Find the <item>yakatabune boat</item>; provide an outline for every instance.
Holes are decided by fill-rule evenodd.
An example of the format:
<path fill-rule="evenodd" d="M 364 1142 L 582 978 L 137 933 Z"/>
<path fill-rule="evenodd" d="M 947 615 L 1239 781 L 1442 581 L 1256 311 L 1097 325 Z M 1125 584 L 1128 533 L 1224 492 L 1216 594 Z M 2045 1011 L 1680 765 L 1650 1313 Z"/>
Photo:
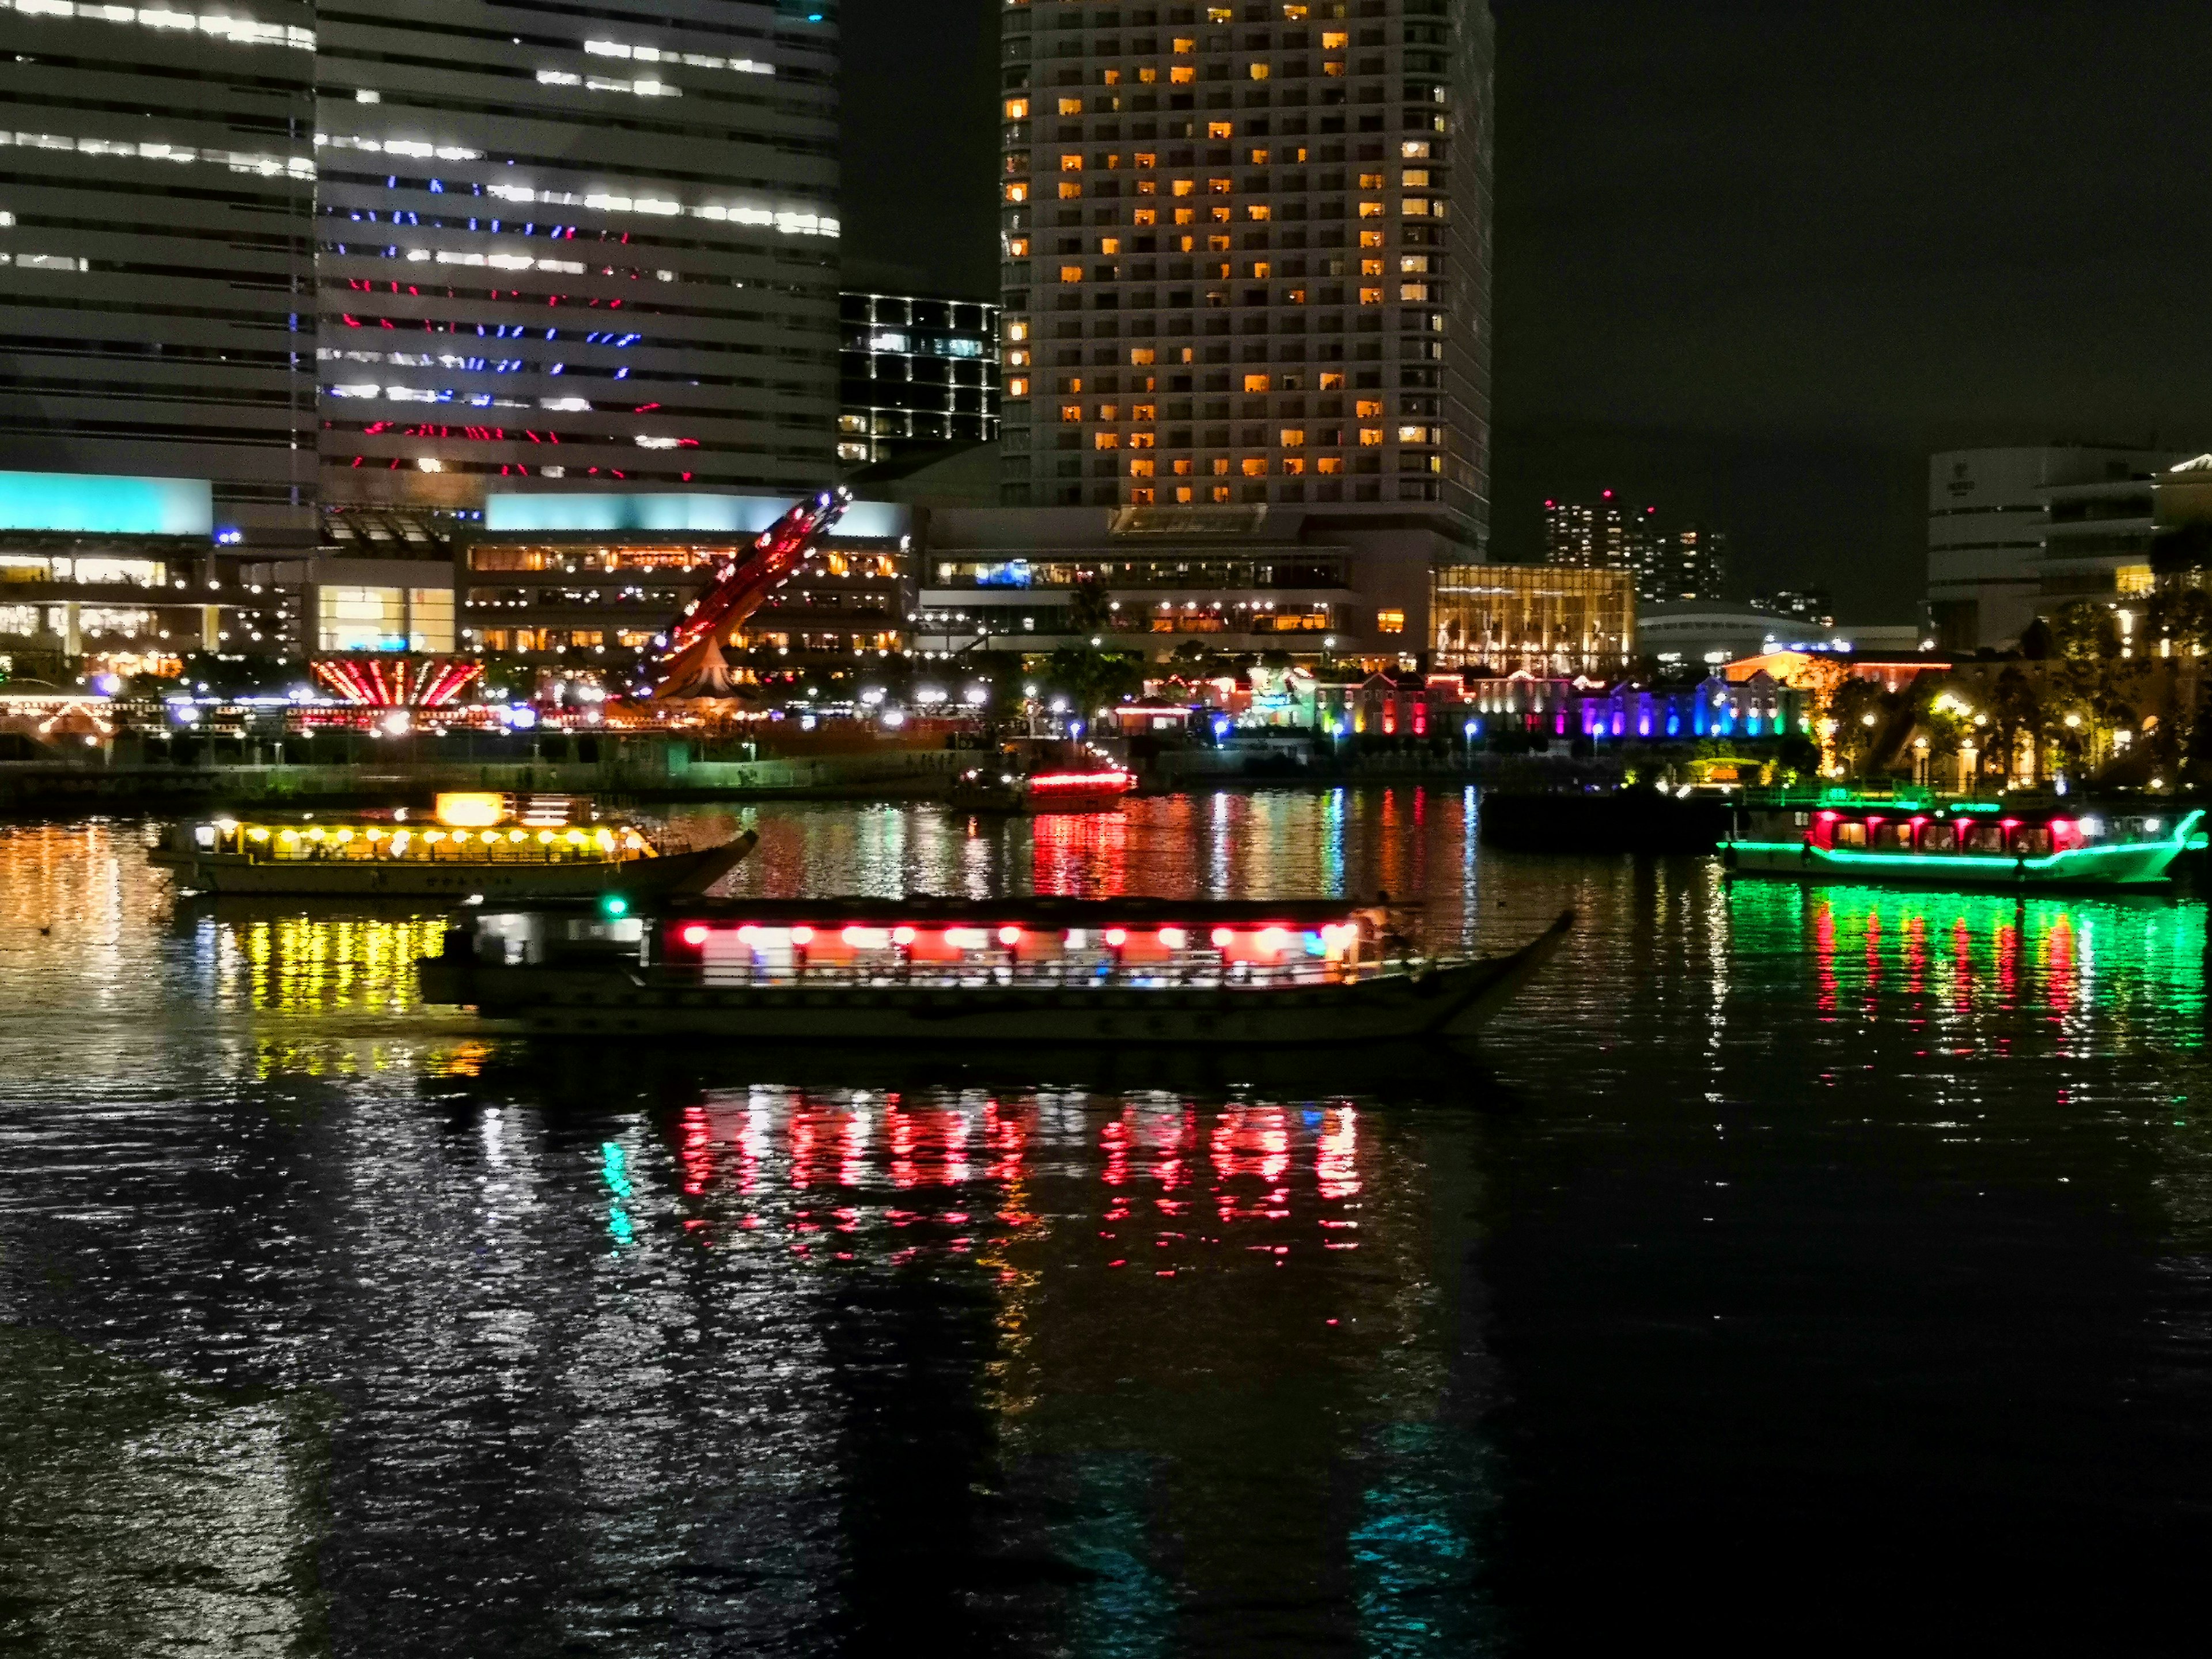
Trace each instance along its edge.
<path fill-rule="evenodd" d="M 378 815 L 216 819 L 180 824 L 149 855 L 153 864 L 173 871 L 179 888 L 204 893 L 338 897 L 422 897 L 513 900 L 622 894 L 635 900 L 701 894 L 745 856 L 757 840 L 750 830 L 715 846 L 681 849 L 665 847 L 637 824 L 598 818 L 590 803 L 571 798 L 453 793 L 438 795 L 434 815 L 418 823 L 403 809 Z"/>
<path fill-rule="evenodd" d="M 715 901 L 637 916 L 616 905 L 567 908 L 483 907 L 448 932 L 444 954 L 419 964 L 423 995 L 544 1033 L 597 1036 L 683 1035 L 812 1043 L 1303 1047 L 1470 1036 L 1555 951 L 1572 923 L 1565 914 L 1534 940 L 1510 954 L 1480 958 L 1412 959 L 1383 910 L 1346 904 L 1043 899 L 975 902 L 917 897 L 902 900 Z"/>
<path fill-rule="evenodd" d="M 1832 788 L 1816 794 L 1751 794 L 1737 810 L 1732 831 L 1719 848 L 1724 865 L 1737 873 L 1783 877 L 1911 882 L 1944 885 L 2010 888 L 2026 886 L 2119 887 L 2161 884 L 2181 852 L 2204 845 L 2203 810 L 2141 799 L 2100 804 L 2052 795 L 1978 799 L 1873 794 Z"/>

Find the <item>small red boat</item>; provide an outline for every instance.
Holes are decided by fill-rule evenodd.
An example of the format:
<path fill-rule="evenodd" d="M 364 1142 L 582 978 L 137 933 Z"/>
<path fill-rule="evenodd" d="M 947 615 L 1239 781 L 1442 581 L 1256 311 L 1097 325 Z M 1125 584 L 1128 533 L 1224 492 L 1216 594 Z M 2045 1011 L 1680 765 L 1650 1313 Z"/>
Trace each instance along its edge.
<path fill-rule="evenodd" d="M 1134 775 L 1099 750 L 1079 742 L 1027 739 L 1004 745 L 994 760 L 957 776 L 949 792 L 950 803 L 959 811 L 1031 815 L 1045 813 L 1115 811 L 1135 786 Z"/>

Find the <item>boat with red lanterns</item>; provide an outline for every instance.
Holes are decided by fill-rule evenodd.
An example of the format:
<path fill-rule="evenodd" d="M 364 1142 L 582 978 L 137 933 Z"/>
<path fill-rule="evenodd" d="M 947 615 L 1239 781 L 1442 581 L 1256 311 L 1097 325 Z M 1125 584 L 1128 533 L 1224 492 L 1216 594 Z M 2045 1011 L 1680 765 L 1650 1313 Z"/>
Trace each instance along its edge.
<path fill-rule="evenodd" d="M 465 1006 L 538 1034 L 597 1036 L 705 1036 L 766 1042 L 1300 1048 L 1469 1037 L 1550 957 L 1571 928 L 1571 912 L 1518 950 L 1491 957 L 1416 957 L 1395 909 L 1338 902 L 1194 902 L 1042 898 L 988 901 L 912 896 L 901 900 L 709 901 L 640 915 L 617 898 L 594 907 L 483 907 L 447 933 L 443 954 L 419 964 L 425 1000 Z"/>
<path fill-rule="evenodd" d="M 1991 800 L 1832 787 L 1818 791 L 1752 792 L 1737 809 L 1730 833 L 1719 849 L 1724 866 L 1735 873 L 1784 878 L 1891 881 L 1958 887 L 2095 889 L 2148 886 L 2165 883 L 2176 857 L 2205 845 L 2203 810 L 2149 798 L 2095 802 L 2046 792 L 2015 792 Z"/>
<path fill-rule="evenodd" d="M 1102 750 L 1081 741 L 1024 738 L 1003 744 L 994 760 L 957 775 L 948 791 L 948 801 L 957 811 L 1026 815 L 1118 811 L 1123 799 L 1134 787 L 1135 776 Z"/>

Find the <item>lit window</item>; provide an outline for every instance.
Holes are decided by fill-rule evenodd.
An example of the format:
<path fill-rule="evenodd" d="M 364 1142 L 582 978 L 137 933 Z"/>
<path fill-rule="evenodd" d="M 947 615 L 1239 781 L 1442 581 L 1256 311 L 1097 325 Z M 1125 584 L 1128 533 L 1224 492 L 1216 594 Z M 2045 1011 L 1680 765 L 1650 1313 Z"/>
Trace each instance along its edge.
<path fill-rule="evenodd" d="M 1232 190 L 1232 181 L 1226 178 L 1210 178 L 1207 181 L 1208 193 L 1220 195 L 1231 194 Z"/>
<path fill-rule="evenodd" d="M 1117 420 L 1120 415 L 1119 405 L 1113 404 L 1101 404 L 1097 410 L 1097 419 L 1103 422 L 1113 422 Z"/>
<path fill-rule="evenodd" d="M 1361 261 L 1360 274 L 1364 276 L 1381 277 L 1384 273 L 1384 264 L 1382 260 L 1378 258 L 1365 258 Z"/>
<path fill-rule="evenodd" d="M 1084 276 L 1083 267 L 1079 264 L 1069 264 L 1060 267 L 1060 281 L 1063 283 L 1080 283 Z"/>
<path fill-rule="evenodd" d="M 1272 216 L 1270 205 L 1260 204 L 1248 204 L 1247 211 L 1249 218 L 1255 222 L 1268 222 Z"/>
<path fill-rule="evenodd" d="M 1401 299 L 1404 302 L 1426 303 L 1430 297 L 1429 285 L 1425 283 L 1408 283 L 1401 284 Z"/>
<path fill-rule="evenodd" d="M 1431 204 L 1426 198 L 1406 198 L 1401 199 L 1401 212 L 1404 216 L 1431 216 Z"/>
<path fill-rule="evenodd" d="M 1242 473 L 1248 477 L 1265 477 L 1269 470 L 1269 463 L 1266 458 L 1246 458 L 1241 464 Z"/>
<path fill-rule="evenodd" d="M 1117 255 L 1120 252 L 1120 241 L 1118 238 L 1107 237 L 1100 239 L 1099 252 L 1103 256 Z"/>
<path fill-rule="evenodd" d="M 1197 43 L 1194 38 L 1187 38 L 1178 37 L 1172 40 L 1172 52 L 1177 55 L 1187 55 L 1194 53 Z"/>
<path fill-rule="evenodd" d="M 1246 374 L 1243 379 L 1243 389 L 1246 393 L 1266 393 L 1272 388 L 1270 376 L 1265 373 Z"/>
<path fill-rule="evenodd" d="M 1281 471 L 1287 476 L 1303 476 L 1306 470 L 1306 461 L 1302 458 L 1294 456 L 1286 458 L 1281 462 Z"/>
<path fill-rule="evenodd" d="M 1016 204 L 1026 203 L 1029 199 L 1029 185 L 1025 183 L 1008 183 L 1005 187 L 1005 198 L 1007 202 Z"/>
<path fill-rule="evenodd" d="M 1227 503 L 1231 500 L 1232 491 L 1231 486 L 1221 485 L 1212 488 L 1211 497 L 1215 503 Z"/>
<path fill-rule="evenodd" d="M 1082 172 L 1085 164 L 1083 156 L 1079 154 L 1064 154 L 1060 156 L 1060 170 L 1065 173 Z"/>
<path fill-rule="evenodd" d="M 1226 458 L 1215 458 L 1211 464 L 1211 471 L 1217 476 L 1226 476 L 1231 471 L 1230 463 Z"/>
<path fill-rule="evenodd" d="M 1158 223 L 1157 210 L 1150 208 L 1140 208 L 1134 210 L 1133 216 L 1134 223 L 1139 227 L 1156 227 Z"/>
<path fill-rule="evenodd" d="M 1010 239 L 1008 245 L 1008 254 L 1010 258 L 1021 258 L 1029 257 L 1031 246 L 1028 237 L 1014 237 Z"/>
<path fill-rule="evenodd" d="M 1139 83 L 1147 85 L 1156 84 L 1158 78 L 1158 72 L 1156 67 L 1144 66 L 1136 70 Z"/>
<path fill-rule="evenodd" d="M 1405 255 L 1401 258 L 1401 270 L 1407 274 L 1425 274 L 1430 271 L 1431 266 L 1429 255 Z"/>
<path fill-rule="evenodd" d="M 1307 434 L 1304 428 L 1284 428 L 1279 430 L 1279 446 L 1285 447 L 1300 447 L 1306 444 Z"/>
<path fill-rule="evenodd" d="M 1030 366 L 1030 353 L 1026 350 L 1013 350 L 1007 353 L 1007 366 L 1011 368 L 1026 368 Z"/>
<path fill-rule="evenodd" d="M 1007 395 L 1015 398 L 1026 398 L 1030 392 L 1030 382 L 1027 378 L 1016 377 L 1009 380 L 1007 383 Z"/>
<path fill-rule="evenodd" d="M 1284 15 L 1288 21 L 1303 21 L 1309 16 L 1310 6 L 1304 3 L 1285 3 L 1283 7 Z"/>
<path fill-rule="evenodd" d="M 1379 191 L 1385 188 L 1385 175 L 1379 173 L 1362 173 L 1358 179 L 1358 188 L 1364 191 Z M 1067 158 L 1062 157 L 1064 169 Z"/>
<path fill-rule="evenodd" d="M 1157 405 L 1150 404 L 1133 404 L 1131 410 L 1131 417 L 1133 421 L 1151 422 L 1157 421 Z M 1150 362 L 1149 354 L 1145 361 Z"/>
<path fill-rule="evenodd" d="M 1170 68 L 1170 84 L 1189 84 L 1194 82 L 1196 72 L 1194 65 L 1176 65 Z"/>
<path fill-rule="evenodd" d="M 1256 82 L 1268 80 L 1271 68 L 1267 63 L 1254 62 L 1248 66 L 1248 72 L 1250 79 Z"/>
<path fill-rule="evenodd" d="M 1286 290 L 1285 297 L 1291 304 L 1304 305 L 1308 302 L 1308 291 L 1304 288 L 1297 288 Z"/>
<path fill-rule="evenodd" d="M 1361 428 L 1358 433 L 1358 442 L 1361 447 L 1379 447 L 1383 443 L 1383 429 L 1377 428 Z"/>
<path fill-rule="evenodd" d="M 1213 207 L 1209 210 L 1209 220 L 1213 222 L 1227 223 L 1232 219 L 1232 210 L 1225 205 Z"/>
<path fill-rule="evenodd" d="M 1062 404 L 1060 410 L 1060 417 L 1062 422 L 1079 422 L 1082 418 L 1082 408 L 1080 404 Z"/>
<path fill-rule="evenodd" d="M 1101 78 L 1103 84 L 1109 86 L 1115 86 L 1121 84 L 1121 71 L 1117 69 L 1108 69 L 1102 71 Z"/>
<path fill-rule="evenodd" d="M 1334 456 L 1326 456 L 1316 459 L 1316 471 L 1325 477 L 1341 474 L 1343 468 L 1342 458 Z"/>
<path fill-rule="evenodd" d="M 1383 216 L 1384 204 L 1378 201 L 1360 201 L 1358 209 L 1358 216 L 1361 218 L 1378 218 Z M 1080 195 L 1080 187 L 1064 185 L 1060 187 L 1063 197 L 1072 194 Z"/>
<path fill-rule="evenodd" d="M 1383 411 L 1382 403 L 1378 399 L 1360 399 L 1356 402 L 1355 413 L 1358 418 L 1364 420 L 1382 418 Z"/>
<path fill-rule="evenodd" d="M 1348 42 L 1348 32 L 1325 31 L 1322 37 L 1322 48 L 1325 51 L 1336 51 L 1345 49 Z"/>
<path fill-rule="evenodd" d="M 1346 65 L 1342 60 L 1328 60 L 1323 63 L 1323 73 L 1326 77 L 1342 77 L 1346 73 Z"/>
<path fill-rule="evenodd" d="M 1139 169 L 1151 169 L 1157 166 L 1157 154 L 1150 152 L 1139 152 L 1133 155 L 1133 166 Z"/>
<path fill-rule="evenodd" d="M 1250 267 L 1250 275 L 1253 280 L 1268 280 L 1272 276 L 1272 265 L 1270 262 L 1261 261 L 1253 263 Z"/>
<path fill-rule="evenodd" d="M 1154 503 L 1156 497 L 1156 491 L 1150 488 L 1139 488 L 1132 489 L 1130 498 L 1133 505 L 1149 506 Z"/>
<path fill-rule="evenodd" d="M 1133 449 L 1148 449 L 1156 447 L 1156 434 L 1150 432 L 1138 432 L 1129 434 L 1128 447 Z"/>
<path fill-rule="evenodd" d="M 1094 448 L 1103 451 L 1112 450 L 1121 447 L 1119 434 L 1109 432 L 1098 432 L 1094 434 Z"/>
<path fill-rule="evenodd" d="M 1195 210 L 1185 208 L 1174 210 L 1173 222 L 1178 225 L 1188 225 L 1195 222 Z M 1192 238 L 1182 238 L 1182 252 L 1192 252 L 1191 245 Z"/>
<path fill-rule="evenodd" d="M 1211 122 L 1208 127 L 1208 138 L 1218 140 L 1225 140 L 1231 137 L 1232 133 L 1232 124 L 1228 122 Z"/>
<path fill-rule="evenodd" d="M 1151 458 L 1133 458 L 1129 464 L 1131 477 L 1149 478 L 1156 476 L 1156 462 Z"/>
<path fill-rule="evenodd" d="M 1079 198 L 1083 195 L 1083 185 L 1079 182 L 1063 182 L 1059 185 L 1058 194 L 1061 200 Z M 1363 212 L 1366 204 L 1363 204 Z"/>
<path fill-rule="evenodd" d="M 1079 116 L 1083 112 L 1082 100 L 1079 98 L 1061 98 L 1058 102 L 1058 113 L 1062 116 Z"/>
<path fill-rule="evenodd" d="M 1398 431 L 1398 440 L 1401 443 L 1412 444 L 1426 444 L 1431 441 L 1429 427 L 1422 425 L 1401 425 Z"/>
<path fill-rule="evenodd" d="M 1195 188 L 1194 180 L 1186 179 L 1173 180 L 1170 186 L 1170 194 L 1176 197 L 1186 197 L 1194 193 Z"/>
<path fill-rule="evenodd" d="M 1430 188 L 1430 172 L 1425 168 L 1407 168 L 1401 171 L 1401 188 L 1425 190 Z"/>
<path fill-rule="evenodd" d="M 1006 337 L 1011 342 L 1022 342 L 1029 339 L 1029 325 L 1024 321 L 1011 321 L 1006 325 Z"/>
<path fill-rule="evenodd" d="M 1131 349 L 1130 360 L 1133 366 L 1148 366 L 1157 362 L 1157 352 L 1155 348 L 1146 347 Z"/>
<path fill-rule="evenodd" d="M 1193 463 L 1188 457 L 1174 459 L 1171 465 L 1171 470 L 1177 476 L 1190 476 L 1194 470 Z"/>
<path fill-rule="evenodd" d="M 1379 248 L 1384 246 L 1385 233 L 1379 230 L 1359 232 L 1359 246 L 1364 248 Z"/>
<path fill-rule="evenodd" d="M 1345 376 L 1342 371 L 1322 371 L 1320 376 L 1319 389 L 1323 392 L 1344 390 Z"/>
<path fill-rule="evenodd" d="M 1377 611 L 1376 621 L 1377 633 L 1399 634 L 1404 632 L 1406 623 L 1405 612 L 1400 610 Z"/>
<path fill-rule="evenodd" d="M 1030 112 L 1030 101 L 1026 99 L 1008 99 L 1005 105 L 1005 116 L 1007 120 L 1013 121 L 1026 119 Z"/>
<path fill-rule="evenodd" d="M 1380 305 L 1383 302 L 1384 290 L 1379 288 L 1361 288 L 1358 294 L 1358 302 L 1362 305 Z"/>

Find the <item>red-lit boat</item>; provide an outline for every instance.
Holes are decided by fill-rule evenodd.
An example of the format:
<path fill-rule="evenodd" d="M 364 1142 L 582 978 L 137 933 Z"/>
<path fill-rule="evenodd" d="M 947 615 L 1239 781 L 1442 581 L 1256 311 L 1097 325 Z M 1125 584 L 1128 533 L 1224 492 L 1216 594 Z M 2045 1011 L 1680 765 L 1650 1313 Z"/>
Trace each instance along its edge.
<path fill-rule="evenodd" d="M 1115 811 L 1134 787 L 1135 776 L 1100 750 L 1083 743 L 1055 740 L 1022 740 L 1005 745 L 994 761 L 959 775 L 951 784 L 947 798 L 956 811 L 1023 814 Z"/>
<path fill-rule="evenodd" d="M 903 900 L 709 901 L 648 916 L 622 914 L 622 907 L 484 908 L 449 932 L 444 954 L 420 964 L 423 995 L 544 1034 L 596 1036 L 692 1035 L 768 1042 L 1305 1048 L 1468 1037 L 1556 951 L 1572 923 L 1571 913 L 1516 951 L 1481 958 L 1417 958 L 1383 909 L 1337 903 L 1036 898 L 988 902 L 915 897 Z"/>

